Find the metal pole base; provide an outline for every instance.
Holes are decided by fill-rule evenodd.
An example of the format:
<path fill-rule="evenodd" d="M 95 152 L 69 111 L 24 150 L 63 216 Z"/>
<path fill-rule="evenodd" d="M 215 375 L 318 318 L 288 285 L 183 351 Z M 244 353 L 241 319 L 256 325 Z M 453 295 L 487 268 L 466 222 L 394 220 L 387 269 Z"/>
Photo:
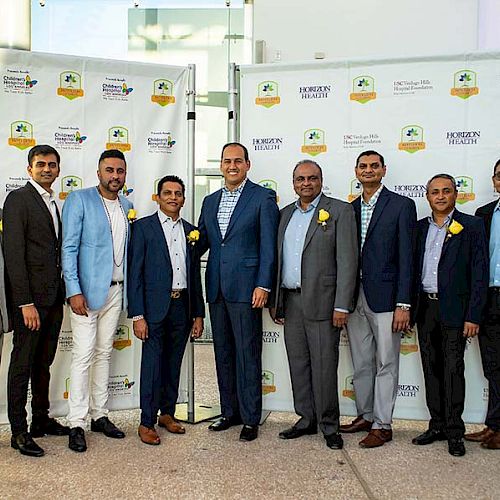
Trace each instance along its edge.
<path fill-rule="evenodd" d="M 188 403 L 180 403 L 176 405 L 175 417 L 177 420 L 191 424 L 195 424 L 210 420 L 220 416 L 221 412 L 220 406 L 216 405 L 211 406 L 207 405 L 199 404 L 195 404 L 193 413 L 188 412 Z"/>
<path fill-rule="evenodd" d="M 271 411 L 267 410 L 262 410 L 261 417 L 261 419 L 259 425 L 263 425 L 264 423 L 267 419 L 271 413 Z"/>

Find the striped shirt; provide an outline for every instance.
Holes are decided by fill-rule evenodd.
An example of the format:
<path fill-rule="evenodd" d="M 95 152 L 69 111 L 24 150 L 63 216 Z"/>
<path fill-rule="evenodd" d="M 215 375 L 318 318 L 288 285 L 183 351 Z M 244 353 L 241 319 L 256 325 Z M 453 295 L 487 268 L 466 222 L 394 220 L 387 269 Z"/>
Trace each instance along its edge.
<path fill-rule="evenodd" d="M 246 183 L 247 179 L 245 179 L 236 190 L 230 191 L 225 185 L 222 189 L 222 194 L 218 210 L 217 217 L 218 222 L 222 238 L 224 239 L 232 215 Z"/>
<path fill-rule="evenodd" d="M 361 249 L 364 244 L 371 219 L 377 202 L 381 192 L 383 188 L 383 185 L 381 185 L 378 190 L 374 193 L 368 202 L 365 202 L 361 195 Z"/>

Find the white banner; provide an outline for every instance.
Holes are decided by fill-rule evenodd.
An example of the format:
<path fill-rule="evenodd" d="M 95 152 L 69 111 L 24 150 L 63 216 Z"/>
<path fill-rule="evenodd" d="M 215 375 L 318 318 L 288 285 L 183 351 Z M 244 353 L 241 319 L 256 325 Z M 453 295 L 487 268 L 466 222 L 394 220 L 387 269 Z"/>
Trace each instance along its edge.
<path fill-rule="evenodd" d="M 327 195 L 351 201 L 360 193 L 360 187 L 354 175 L 356 157 L 364 150 L 375 149 L 384 155 L 388 167 L 384 184 L 391 190 L 414 199 L 420 218 L 430 213 L 425 196 L 425 184 L 432 175 L 443 172 L 456 176 L 459 193 L 457 209 L 473 214 L 475 209 L 493 199 L 491 178 L 494 164 L 500 156 L 500 137 L 495 123 L 500 109 L 500 53 L 477 54 L 407 59 L 334 61 L 288 65 L 276 64 L 240 67 L 241 99 L 241 142 L 248 146 L 252 163 L 251 179 L 278 192 L 280 208 L 296 199 L 292 184 L 292 169 L 299 159 L 312 159 L 322 166 L 324 174 L 324 190 Z M 293 410 L 288 368 L 282 330 L 264 315 L 263 391 L 265 408 L 272 410 Z M 395 417 L 428 419 L 424 385 L 416 333 L 402 338 L 399 385 Z M 465 419 L 470 422 L 484 422 L 487 400 L 487 383 L 482 374 L 478 345 L 475 338 L 466 351 L 466 375 L 467 385 Z M 355 415 L 352 367 L 347 337 L 344 332 L 341 339 L 339 374 L 339 394 L 342 414 Z"/>
<path fill-rule="evenodd" d="M 188 68 L 64 56 L 0 49 L 0 150 L 4 159 L 0 177 L 0 201 L 2 205 L 7 193 L 26 184 L 29 177 L 26 170 L 28 150 L 34 145 L 47 143 L 55 147 L 61 155 L 61 172 L 53 187 L 61 209 L 68 192 L 97 184 L 97 161 L 101 152 L 107 149 L 118 149 L 124 152 L 128 166 L 127 180 L 122 192 L 133 202 L 140 218 L 157 210 L 153 199 L 158 180 L 166 174 L 175 174 L 187 180 L 187 116 L 186 93 L 188 82 Z M 109 384 L 111 409 L 138 408 L 141 344 L 133 335 L 131 322 L 123 314 L 115 336 Z M 60 337 L 57 355 L 53 366 L 50 393 L 53 415 L 66 415 L 70 381 L 69 376 L 72 341 L 71 327 L 66 314 Z M 0 422 L 6 422 L 6 376 L 11 348 L 11 333 L 5 336 L 0 375 Z M 183 369 L 179 400 L 187 401 L 187 371 Z M 189 220 L 192 216 L 187 202 L 183 215 Z"/>

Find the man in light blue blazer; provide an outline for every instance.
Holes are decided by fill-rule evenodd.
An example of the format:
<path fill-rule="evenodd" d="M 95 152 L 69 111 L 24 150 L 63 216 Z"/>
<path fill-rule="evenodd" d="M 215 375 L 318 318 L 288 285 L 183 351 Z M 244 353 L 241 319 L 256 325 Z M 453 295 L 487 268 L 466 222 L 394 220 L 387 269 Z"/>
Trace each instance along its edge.
<path fill-rule="evenodd" d="M 70 377 L 71 381 L 68 420 L 70 425 L 69 448 L 77 452 L 84 452 L 87 448 L 84 431 L 86 416 L 90 414 L 92 431 L 101 432 L 112 438 L 123 438 L 124 434 L 107 418 L 108 384 L 112 344 L 120 313 L 126 306 L 125 282 L 127 274 L 127 251 L 130 229 L 130 221 L 134 216 L 132 203 L 118 194 L 126 181 L 126 162 L 123 153 L 118 150 L 107 150 L 101 154 L 98 164 L 98 186 L 72 192 L 65 202 L 62 214 L 63 224 L 62 264 L 68 301 L 71 308 L 71 322 L 73 334 L 73 345 Z"/>

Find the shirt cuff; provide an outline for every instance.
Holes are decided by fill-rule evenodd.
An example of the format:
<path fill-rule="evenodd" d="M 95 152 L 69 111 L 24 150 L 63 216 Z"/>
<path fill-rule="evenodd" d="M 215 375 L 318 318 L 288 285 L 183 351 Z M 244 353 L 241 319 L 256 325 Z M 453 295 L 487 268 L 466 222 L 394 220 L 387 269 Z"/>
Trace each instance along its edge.
<path fill-rule="evenodd" d="M 345 313 L 349 313 L 349 311 L 345 309 L 341 308 L 334 308 L 335 311 Z"/>
<path fill-rule="evenodd" d="M 411 308 L 411 304 L 399 303 L 398 304 L 397 302 L 396 307 L 401 307 L 401 306 L 409 308 Z"/>
<path fill-rule="evenodd" d="M 34 303 L 28 303 L 30 304 L 24 304 L 17 307 L 21 308 L 30 306 L 34 306 Z"/>
<path fill-rule="evenodd" d="M 133 322 L 138 321 L 144 319 L 144 316 L 142 315 L 136 315 L 138 316 L 133 316 L 132 318 Z"/>
<path fill-rule="evenodd" d="M 263 287 L 259 286 L 256 288 L 258 288 L 269 293 L 271 292 L 271 289 L 270 289 Z"/>

